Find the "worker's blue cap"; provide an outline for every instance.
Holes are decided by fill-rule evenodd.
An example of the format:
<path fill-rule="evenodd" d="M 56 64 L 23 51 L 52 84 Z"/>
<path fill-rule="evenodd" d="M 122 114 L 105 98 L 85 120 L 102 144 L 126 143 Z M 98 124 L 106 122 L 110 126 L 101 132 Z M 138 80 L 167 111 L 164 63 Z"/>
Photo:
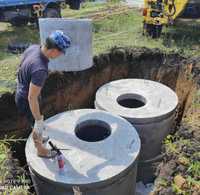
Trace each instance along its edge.
<path fill-rule="evenodd" d="M 70 38 L 61 31 L 59 30 L 57 30 L 50 34 L 49 38 L 53 41 L 54 41 L 54 42 L 59 49 L 61 51 L 65 54 L 66 53 L 66 49 L 70 47 L 71 43 L 71 42 Z"/>

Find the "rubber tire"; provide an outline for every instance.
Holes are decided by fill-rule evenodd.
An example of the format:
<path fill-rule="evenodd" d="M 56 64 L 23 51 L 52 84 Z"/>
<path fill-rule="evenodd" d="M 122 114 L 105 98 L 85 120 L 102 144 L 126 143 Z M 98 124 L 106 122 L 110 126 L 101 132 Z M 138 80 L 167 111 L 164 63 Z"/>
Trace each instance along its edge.
<path fill-rule="evenodd" d="M 162 25 L 156 25 L 150 24 L 146 24 L 146 26 L 145 26 L 147 34 L 154 39 L 159 38 L 161 36 L 162 30 Z"/>
<path fill-rule="evenodd" d="M 30 45 L 30 43 L 9 43 L 8 46 L 8 48 L 7 48 L 9 52 L 13 53 L 14 54 L 20 54 L 24 52 Z"/>
<path fill-rule="evenodd" d="M 28 18 L 20 17 L 16 17 L 12 19 L 11 18 L 10 24 L 11 22 L 12 26 L 17 27 L 26 26 L 27 25 L 29 21 Z"/>
<path fill-rule="evenodd" d="M 61 13 L 59 8 L 47 8 L 44 13 L 44 18 L 61 18 Z"/>
<path fill-rule="evenodd" d="M 81 1 L 79 0 L 70 0 L 69 3 L 70 9 L 77 10 L 81 9 L 80 8 Z"/>
<path fill-rule="evenodd" d="M 44 12 L 44 14 L 42 18 L 61 18 L 61 13 L 59 8 L 47 8 Z M 35 20 L 36 28 L 39 29 L 39 18 L 35 18 Z"/>

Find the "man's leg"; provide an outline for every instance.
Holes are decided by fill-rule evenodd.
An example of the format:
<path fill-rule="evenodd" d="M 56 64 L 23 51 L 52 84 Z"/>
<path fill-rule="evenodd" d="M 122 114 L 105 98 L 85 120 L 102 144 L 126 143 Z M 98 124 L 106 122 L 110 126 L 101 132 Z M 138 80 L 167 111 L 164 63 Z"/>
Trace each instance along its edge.
<path fill-rule="evenodd" d="M 34 130 L 34 118 L 30 109 L 29 103 L 27 101 L 27 111 L 26 113 L 27 119 L 32 128 L 32 133 L 33 131 L 32 135 L 35 146 L 37 148 L 38 156 L 45 157 L 51 156 L 50 152 L 52 151 L 47 150 L 43 145 L 43 143 L 47 142 L 49 138 L 47 137 L 41 136 L 37 134 Z"/>
<path fill-rule="evenodd" d="M 16 95 L 15 99 L 16 105 L 19 111 L 20 115 L 26 116 L 27 119 L 32 132 L 33 132 L 32 136 L 35 146 L 37 149 L 38 156 L 47 157 L 49 157 L 51 152 L 43 146 L 43 144 L 42 137 L 37 134 L 34 130 L 33 128 L 34 124 L 34 119 L 31 112 L 29 105 L 28 100 L 22 97 L 20 97 Z"/>

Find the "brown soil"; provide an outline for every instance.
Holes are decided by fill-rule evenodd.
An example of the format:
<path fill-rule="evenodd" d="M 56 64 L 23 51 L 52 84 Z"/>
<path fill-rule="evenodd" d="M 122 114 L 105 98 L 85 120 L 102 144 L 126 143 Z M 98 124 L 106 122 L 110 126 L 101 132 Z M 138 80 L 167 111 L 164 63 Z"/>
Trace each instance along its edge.
<path fill-rule="evenodd" d="M 110 81 L 125 78 L 140 78 L 158 81 L 170 87 L 178 94 L 179 100 L 179 107 L 177 111 L 177 115 L 173 130 L 181 124 L 182 119 L 189 111 L 193 97 L 196 92 L 196 83 L 200 83 L 200 81 L 196 79 L 199 74 L 199 67 L 194 59 L 187 59 L 176 53 L 171 53 L 167 54 L 157 49 L 137 48 L 114 48 L 107 53 L 94 57 L 94 66 L 90 69 L 79 72 L 51 72 L 46 82 L 42 92 L 42 110 L 46 117 L 46 118 L 61 112 L 71 109 L 75 109 L 93 107 L 95 94 L 98 88 L 104 84 Z M 19 116 L 14 102 L 14 94 L 6 93 L 0 97 L 0 137 L 3 138 L 6 136 L 27 137 L 28 133 L 25 119 Z M 170 170 L 176 169 L 177 162 L 173 158 L 173 162 L 166 160 L 161 165 L 162 169 L 160 169 L 159 174 L 168 176 L 174 173 Z M 24 144 L 16 153 L 24 159 L 24 155 L 19 155 L 24 148 Z"/>
<path fill-rule="evenodd" d="M 200 71 L 200 65 L 198 64 L 191 69 L 190 76 L 192 75 L 193 79 L 196 83 L 192 93 L 188 95 L 187 103 L 185 104 L 189 109 L 185 110 L 180 128 L 178 130 L 174 136 L 170 138 L 170 145 L 166 144 L 164 147 L 163 153 L 165 153 L 165 157 L 163 161 L 159 166 L 157 170 L 157 178 L 155 182 L 156 187 L 152 195 L 166 195 L 170 194 L 193 195 L 200 195 L 200 167 L 196 167 L 192 172 L 191 166 L 200 162 L 200 130 L 199 132 L 200 126 L 200 100 L 199 96 L 200 84 L 200 79 L 199 75 Z M 179 190 L 179 192 L 173 189 L 175 185 Z M 172 146 L 176 149 L 172 151 L 169 146 Z"/>

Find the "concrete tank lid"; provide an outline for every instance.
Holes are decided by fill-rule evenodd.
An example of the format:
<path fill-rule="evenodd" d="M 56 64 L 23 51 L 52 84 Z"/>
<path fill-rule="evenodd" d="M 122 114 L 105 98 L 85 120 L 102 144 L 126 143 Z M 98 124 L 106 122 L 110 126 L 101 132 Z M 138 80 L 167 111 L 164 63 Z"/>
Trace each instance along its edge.
<path fill-rule="evenodd" d="M 139 124 L 155 122 L 167 117 L 169 115 L 175 110 L 178 104 L 178 98 L 175 92 L 168 87 L 158 82 L 142 79 L 120 79 L 122 80 L 113 81 L 104 85 L 100 87 L 96 94 L 95 104 L 97 108 L 107 111 L 120 116 L 136 124 Z M 124 98 L 134 98 L 143 102 L 145 102 L 143 106 L 135 108 L 130 108 L 122 106 L 118 103 L 118 99 L 120 96 Z"/>
<path fill-rule="evenodd" d="M 109 113 L 92 109 L 83 109 L 81 110 L 76 110 L 62 113 L 54 116 L 45 121 L 48 127 L 47 133 L 49 136 L 51 141 L 60 148 L 67 148 L 67 151 L 62 151 L 65 157 L 65 172 L 62 176 L 58 171 L 57 160 L 47 159 L 41 158 L 37 156 L 35 147 L 32 139 L 32 135 L 28 138 L 25 149 L 27 162 L 34 172 L 45 179 L 55 182 L 73 185 L 80 184 L 88 184 L 102 182 L 113 177 L 118 175 L 132 165 L 133 165 L 137 158 L 140 150 L 140 139 L 134 127 L 124 119 L 117 116 L 114 116 Z M 89 142 L 81 140 L 76 136 L 75 129 L 77 125 L 85 121 L 89 121 L 93 120 L 102 121 L 108 124 L 111 130 L 111 134 L 105 140 L 94 142 Z"/>

